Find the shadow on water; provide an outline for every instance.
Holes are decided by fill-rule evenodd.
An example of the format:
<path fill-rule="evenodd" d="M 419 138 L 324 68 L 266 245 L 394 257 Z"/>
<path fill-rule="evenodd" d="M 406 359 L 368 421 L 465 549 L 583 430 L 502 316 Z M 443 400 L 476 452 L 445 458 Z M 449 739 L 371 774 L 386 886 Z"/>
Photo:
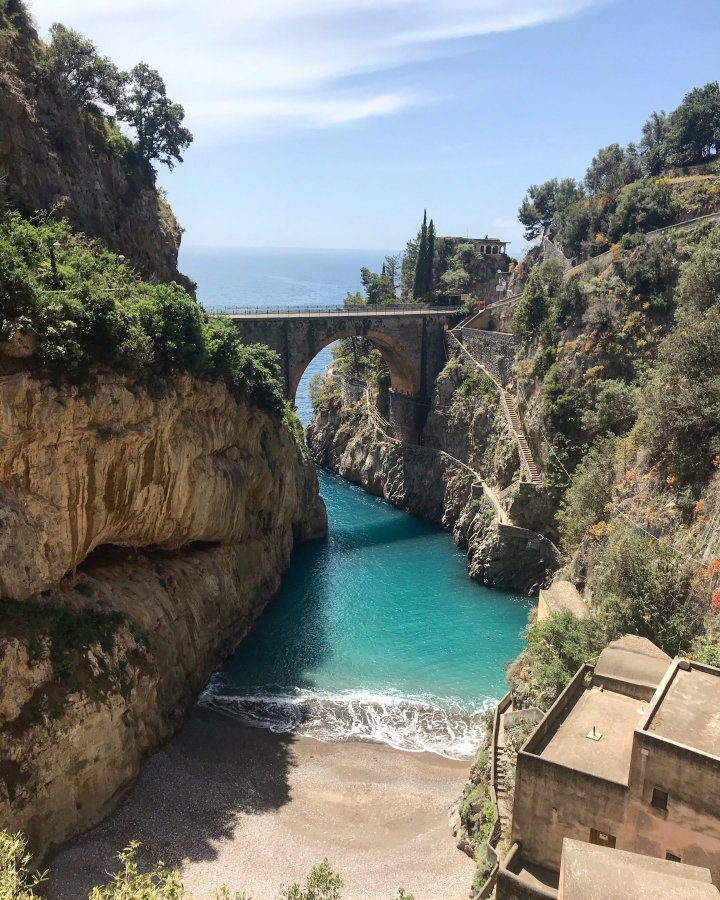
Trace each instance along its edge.
<path fill-rule="evenodd" d="M 142 843 L 138 856 L 143 871 L 160 860 L 171 866 L 217 859 L 217 843 L 232 840 L 241 815 L 257 815 L 277 810 L 289 801 L 289 772 L 295 765 L 292 734 L 277 735 L 265 730 L 246 728 L 231 719 L 197 707 L 182 732 L 145 763 L 130 802 L 126 802 L 99 826 L 83 836 L 70 848 L 59 855 L 53 863 L 49 891 L 51 900 L 76 900 L 86 897 L 94 885 L 109 882 L 108 872 L 121 868 L 115 855 L 134 838 Z"/>
<path fill-rule="evenodd" d="M 418 524 L 426 526 L 411 533 L 407 522 L 397 520 L 369 526 L 365 525 L 356 529 L 347 529 L 332 535 L 328 540 L 334 543 L 335 548 L 341 551 L 350 551 L 368 548 L 381 545 L 385 546 L 399 542 L 407 542 L 425 537 L 432 527 L 418 521 Z"/>

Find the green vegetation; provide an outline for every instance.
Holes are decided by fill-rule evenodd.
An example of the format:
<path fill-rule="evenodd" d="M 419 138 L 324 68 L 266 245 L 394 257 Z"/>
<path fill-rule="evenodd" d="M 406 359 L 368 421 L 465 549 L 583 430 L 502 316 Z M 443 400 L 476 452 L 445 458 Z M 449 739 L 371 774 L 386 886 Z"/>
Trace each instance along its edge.
<path fill-rule="evenodd" d="M 47 880 L 47 872 L 32 873 L 29 868 L 31 857 L 26 852 L 26 841 L 21 834 L 10 834 L 3 830 L 0 834 L 0 897 L 4 900 L 34 900 L 39 895 L 34 891 L 41 883 Z"/>
<path fill-rule="evenodd" d="M 512 323 L 513 331 L 526 337 L 530 337 L 544 321 L 548 312 L 548 306 L 546 290 L 542 280 L 540 271 L 538 267 L 532 271 L 523 293 L 522 298 L 515 308 Z"/>
<path fill-rule="evenodd" d="M 285 407 L 280 386 L 277 355 L 264 346 L 243 346 L 230 320 L 210 316 L 178 285 L 151 285 L 140 281 L 121 259 L 97 244 L 73 233 L 68 224 L 40 214 L 29 222 L 13 211 L 0 214 L 0 340 L 26 343 L 31 353 L 28 363 L 76 386 L 90 382 L 97 372 L 110 370 L 136 376 L 157 392 L 162 389 L 161 379 L 185 372 L 204 380 L 224 380 L 231 392 L 273 413 L 284 416 Z"/>
<path fill-rule="evenodd" d="M 683 206 L 682 188 L 659 176 L 671 166 L 688 166 L 716 159 L 720 137 L 720 89 L 715 82 L 689 92 L 679 107 L 670 115 L 654 112 L 643 127 L 640 143 L 624 148 L 615 143 L 599 150 L 588 169 L 583 181 L 552 179 L 542 184 L 530 186 L 518 212 L 519 219 L 526 229 L 526 238 L 531 241 L 545 232 L 563 247 L 566 256 L 587 259 L 609 249 L 612 242 L 624 240 L 626 236 L 667 225 L 676 219 Z"/>
<path fill-rule="evenodd" d="M 92 609 L 77 611 L 65 607 L 28 601 L 20 602 L 2 598 L 0 602 L 0 632 L 7 637 L 18 638 L 26 645 L 31 658 L 40 658 L 44 653 L 48 653 L 57 680 L 63 680 L 72 675 L 75 669 L 75 659 L 77 651 L 97 644 L 106 652 L 111 651 L 114 644 L 116 633 L 125 620 L 120 613 L 107 613 Z M 81 583 L 75 589 L 87 597 L 88 585 Z"/>
<path fill-rule="evenodd" d="M 121 72 L 108 58 L 100 56 L 94 44 L 77 32 L 55 22 L 50 29 L 51 41 L 47 52 L 52 72 L 80 106 L 105 119 L 96 103 L 101 102 L 113 108 L 117 119 L 128 124 L 136 134 L 135 151 L 150 175 L 150 164 L 156 161 L 173 168 L 176 162 L 183 162 L 181 152 L 190 145 L 194 136 L 183 126 L 184 108 L 167 99 L 165 83 L 159 73 L 143 63 L 136 65 L 129 73 Z"/>
<path fill-rule="evenodd" d="M 509 670 L 509 679 L 518 701 L 548 705 L 582 662 L 594 656 L 610 641 L 628 632 L 646 637 L 672 656 L 684 653 L 714 664 L 720 661 L 720 584 L 720 560 L 703 562 L 717 512 L 715 487 L 720 457 L 720 227 L 712 222 L 687 232 L 621 241 L 603 267 L 550 284 L 541 265 L 529 257 L 530 278 L 516 328 L 526 336 L 516 368 L 523 390 L 537 391 L 538 434 L 549 442 L 546 488 L 558 502 L 557 524 L 562 549 L 592 596 L 592 611 L 581 621 L 564 612 L 527 628 L 525 650 Z M 525 323 L 537 311 L 531 328 Z"/>
<path fill-rule="evenodd" d="M 366 293 L 364 297 L 361 292 L 348 293 L 344 301 L 344 306 L 385 305 L 397 302 L 396 290 L 397 286 L 397 272 L 400 258 L 396 256 L 386 256 L 380 275 L 372 272 L 366 267 L 361 268 L 361 280 Z"/>
<path fill-rule="evenodd" d="M 313 409 L 329 404 L 341 397 L 340 393 L 334 388 L 332 379 L 326 377 L 323 373 L 317 372 L 310 378 L 308 386 L 308 395 Z"/>
<path fill-rule="evenodd" d="M 331 346 L 334 360 L 333 366 L 336 370 L 358 378 L 373 382 L 377 387 L 384 390 L 390 388 L 390 373 L 380 351 L 366 338 L 351 337 L 342 339 Z"/>
<path fill-rule="evenodd" d="M 493 380 L 488 376 L 478 371 L 477 367 L 466 364 L 464 360 L 454 357 L 446 366 L 444 371 L 454 373 L 459 382 L 453 393 L 452 401 L 462 403 L 472 400 L 485 403 L 493 409 L 498 405 L 500 397 L 499 391 Z"/>
<path fill-rule="evenodd" d="M 638 634 L 648 638 L 672 656 L 689 649 L 693 635 L 702 623 L 702 612 L 695 607 L 692 585 L 693 571 L 682 556 L 662 542 L 650 539 L 621 520 L 612 523 L 607 532 L 607 538 L 596 551 L 594 563 L 594 601 L 609 639 L 628 633 Z"/>
<path fill-rule="evenodd" d="M 432 290 L 435 249 L 435 228 L 432 220 L 427 225 L 427 214 L 425 210 L 419 237 L 413 289 L 413 296 L 415 300 L 426 300 Z"/>
<path fill-rule="evenodd" d="M 528 625 L 523 634 L 526 647 L 508 669 L 508 680 L 512 688 L 514 696 L 527 705 L 536 705 L 543 709 L 548 709 L 583 663 L 596 657 L 609 641 L 600 621 L 594 616 L 580 619 L 568 610 L 561 610 L 545 620 Z"/>
<path fill-rule="evenodd" d="M 109 58 L 100 56 L 93 42 L 59 23 L 53 23 L 50 28 L 49 58 L 53 71 L 67 86 L 79 104 L 85 107 L 93 107 L 99 102 L 114 106 L 120 98 L 123 81 L 123 76 Z"/>
<path fill-rule="evenodd" d="M 560 531 L 562 548 L 567 552 L 572 552 L 579 546 L 588 528 L 594 525 L 604 516 L 606 505 L 610 502 L 615 476 L 615 458 L 616 438 L 611 435 L 597 439 L 579 465 L 567 490 L 557 516 Z"/>
<path fill-rule="evenodd" d="M 280 897 L 284 900 L 340 900 L 343 881 L 339 874 L 333 872 L 329 865 L 328 860 L 324 859 L 322 863 L 315 867 L 309 875 L 303 888 L 297 883 L 292 884 L 289 888 L 280 891 Z"/>
<path fill-rule="evenodd" d="M 374 273 L 365 268 L 361 269 L 361 277 L 365 292 L 348 293 L 345 302 L 346 306 L 397 302 L 397 288 L 402 302 L 446 302 L 449 293 L 471 294 L 472 299 L 466 314 L 476 309 L 477 297 L 472 296 L 484 282 L 493 279 L 499 266 L 504 270 L 517 262 L 505 255 L 490 255 L 479 253 L 473 242 L 457 238 L 437 236 L 433 220 L 428 223 L 426 211 L 417 238 L 408 241 L 404 253 L 393 256 L 386 256 L 381 273 Z"/>
<path fill-rule="evenodd" d="M 189 146 L 194 138 L 187 128 L 183 127 L 184 109 L 180 104 L 173 103 L 167 98 L 165 84 L 159 73 L 143 63 L 138 63 L 122 81 L 122 89 L 116 105 L 116 113 L 119 120 L 128 123 L 134 130 L 137 137 L 137 149 L 141 158 L 147 163 L 158 161 L 172 169 L 176 162 L 183 162 L 181 152 Z"/>
<path fill-rule="evenodd" d="M 140 842 L 134 841 L 117 856 L 123 868 L 113 875 L 107 885 L 94 887 L 87 900 L 192 900 L 185 887 L 179 870 L 159 862 L 150 872 L 141 872 L 136 857 Z M 47 878 L 47 872 L 32 875 L 29 868 L 31 858 L 26 852 L 26 840 L 22 834 L 11 835 L 0 830 L 0 899 L 5 900 L 40 900 L 42 894 L 35 891 Z M 303 885 L 295 883 L 279 891 L 280 900 L 341 900 L 343 883 L 341 876 L 333 871 L 326 859 L 313 868 Z M 231 894 L 227 886 L 222 885 L 216 892 L 216 900 L 250 900 L 244 892 Z M 414 900 L 414 896 L 406 894 L 403 888 L 399 888 L 396 900 Z"/>

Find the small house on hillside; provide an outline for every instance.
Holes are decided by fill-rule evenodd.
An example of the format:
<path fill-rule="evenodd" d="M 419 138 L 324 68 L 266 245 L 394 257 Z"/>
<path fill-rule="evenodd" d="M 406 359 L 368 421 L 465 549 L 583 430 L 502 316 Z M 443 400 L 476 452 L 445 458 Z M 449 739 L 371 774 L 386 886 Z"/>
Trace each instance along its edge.
<path fill-rule="evenodd" d="M 507 242 L 502 241 L 496 238 L 490 238 L 486 236 L 484 239 L 471 239 L 476 251 L 484 255 L 494 255 L 505 254 Z"/>
<path fill-rule="evenodd" d="M 594 666 L 584 664 L 518 753 L 512 828 L 513 851 L 498 872 L 497 898 L 505 900 L 519 896 L 556 897 L 564 838 L 710 869 L 714 885 L 720 885 L 720 669 L 682 659 L 672 660 L 645 638 L 626 636 L 605 649 Z"/>

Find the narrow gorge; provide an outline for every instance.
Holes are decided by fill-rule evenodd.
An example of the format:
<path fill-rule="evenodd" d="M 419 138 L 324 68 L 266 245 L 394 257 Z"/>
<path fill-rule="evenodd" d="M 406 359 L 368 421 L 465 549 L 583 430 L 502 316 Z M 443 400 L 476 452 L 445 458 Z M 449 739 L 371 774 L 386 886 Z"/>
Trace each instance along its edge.
<path fill-rule="evenodd" d="M 395 440 L 381 412 L 388 409 L 388 388 L 378 387 L 369 368 L 367 382 L 344 368 L 355 361 L 338 347 L 339 358 L 327 369 L 322 387 L 317 389 L 314 414 L 306 430 L 314 461 L 402 509 L 435 523 L 452 533 L 456 544 L 467 551 L 470 576 L 486 586 L 534 594 L 547 583 L 560 565 L 560 557 L 553 543 L 552 504 L 542 487 L 527 480 L 521 465 L 518 441 L 501 403 L 500 388 L 484 370 L 461 350 L 448 335 L 449 361 L 438 377 L 418 445 Z"/>

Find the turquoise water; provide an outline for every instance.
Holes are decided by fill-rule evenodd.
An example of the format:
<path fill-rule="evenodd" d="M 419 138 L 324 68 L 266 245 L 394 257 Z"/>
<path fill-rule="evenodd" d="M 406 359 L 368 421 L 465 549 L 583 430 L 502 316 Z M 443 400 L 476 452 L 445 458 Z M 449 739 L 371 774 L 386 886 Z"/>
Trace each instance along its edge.
<path fill-rule="evenodd" d="M 209 309 L 310 306 L 340 306 L 347 293 L 362 290 L 360 270 L 363 266 L 380 272 L 385 255 L 378 251 L 348 251 L 292 250 L 269 248 L 199 248 L 182 245 L 178 267 L 198 284 L 198 301 Z M 307 395 L 307 382 L 314 373 L 323 371 L 331 359 L 329 347 L 321 351 L 308 367 L 296 399 L 299 414 L 304 423 L 310 418 L 311 410 Z"/>
<path fill-rule="evenodd" d="M 393 508 L 337 477 L 320 471 L 320 488 L 329 512 L 328 539 L 296 548 L 279 594 L 232 657 L 212 679 L 199 701 L 252 725 L 280 731 L 292 730 L 326 741 L 377 740 L 408 751 L 428 750 L 455 758 L 471 758 L 482 736 L 480 713 L 505 692 L 504 662 L 516 656 L 531 600 L 482 587 L 468 579 L 465 555 L 442 530 Z M 284 296 L 290 304 L 305 292 L 316 302 L 334 305 L 350 290 L 356 291 L 360 264 L 378 269 L 382 260 L 359 254 L 304 254 L 261 251 L 192 252 L 182 256 L 180 268 L 200 283 L 199 297 L 207 306 L 234 305 L 241 298 L 270 295 L 274 302 Z M 312 412 L 306 395 L 308 378 L 330 360 L 327 349 L 307 369 L 298 393 L 298 410 L 304 425 Z"/>
<path fill-rule="evenodd" d="M 328 507 L 330 526 L 327 540 L 297 548 L 278 597 L 206 690 L 202 702 L 253 724 L 279 731 L 294 730 L 327 741 L 355 739 L 378 740 L 406 750 L 429 750 L 456 758 L 471 757 L 482 735 L 480 712 L 505 693 L 503 664 L 520 650 L 519 632 L 527 620 L 528 599 L 484 588 L 468 579 L 465 554 L 457 549 L 449 536 L 433 526 L 393 508 L 337 477 L 320 471 L 321 492 Z"/>

